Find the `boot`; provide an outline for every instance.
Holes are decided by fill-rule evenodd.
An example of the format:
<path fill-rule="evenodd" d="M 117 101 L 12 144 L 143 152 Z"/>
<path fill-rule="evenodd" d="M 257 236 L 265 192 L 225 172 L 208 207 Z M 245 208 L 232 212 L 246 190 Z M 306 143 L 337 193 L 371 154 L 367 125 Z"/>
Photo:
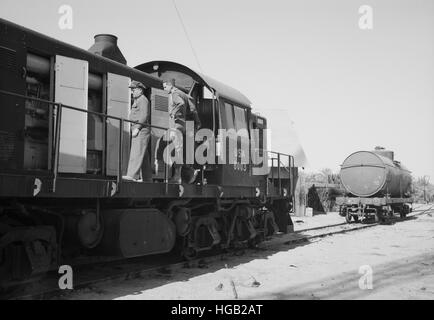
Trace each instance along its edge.
<path fill-rule="evenodd" d="M 196 170 L 192 167 L 194 166 L 184 165 L 182 169 L 182 172 L 181 177 L 183 182 L 189 184 L 193 184 L 195 181 L 200 170 L 198 169 Z"/>
<path fill-rule="evenodd" d="M 174 164 L 174 173 L 172 177 L 170 178 L 169 183 L 173 183 L 180 184 L 182 183 L 181 175 L 182 165 Z"/>

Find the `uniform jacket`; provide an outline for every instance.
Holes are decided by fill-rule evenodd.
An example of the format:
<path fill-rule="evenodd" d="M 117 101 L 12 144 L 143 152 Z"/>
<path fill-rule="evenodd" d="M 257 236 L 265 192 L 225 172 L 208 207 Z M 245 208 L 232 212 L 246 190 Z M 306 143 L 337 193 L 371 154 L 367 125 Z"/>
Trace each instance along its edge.
<path fill-rule="evenodd" d="M 150 124 L 150 111 L 149 102 L 147 98 L 143 95 L 141 95 L 141 96 L 134 100 L 134 102 L 131 108 L 131 110 L 129 118 L 131 121 L 136 121 L 140 123 L 141 124 L 132 124 L 132 129 L 138 128 L 139 130 L 142 129 L 144 124 Z"/>
<path fill-rule="evenodd" d="M 169 116 L 173 119 L 178 119 L 185 120 L 186 115 L 186 111 L 188 107 L 188 96 L 183 92 L 175 88 L 174 88 L 169 96 Z"/>
<path fill-rule="evenodd" d="M 169 117 L 177 123 L 183 126 L 183 121 L 188 121 L 193 120 L 196 125 L 200 126 L 201 121 L 200 121 L 197 110 L 192 97 L 186 94 L 180 90 L 175 87 L 172 92 L 169 96 Z M 178 121 L 181 120 L 181 122 Z"/>

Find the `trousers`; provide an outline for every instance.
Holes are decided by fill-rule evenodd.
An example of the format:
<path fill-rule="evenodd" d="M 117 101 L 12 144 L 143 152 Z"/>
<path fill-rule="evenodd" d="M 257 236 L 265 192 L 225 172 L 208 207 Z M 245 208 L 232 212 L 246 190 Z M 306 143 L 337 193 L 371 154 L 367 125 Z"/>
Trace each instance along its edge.
<path fill-rule="evenodd" d="M 140 179 L 140 177 L 144 180 L 148 180 L 152 178 L 149 154 L 147 152 L 151 133 L 149 128 L 142 128 L 137 136 L 132 138 L 131 143 L 131 148 L 128 167 L 127 175 L 135 179 Z"/>

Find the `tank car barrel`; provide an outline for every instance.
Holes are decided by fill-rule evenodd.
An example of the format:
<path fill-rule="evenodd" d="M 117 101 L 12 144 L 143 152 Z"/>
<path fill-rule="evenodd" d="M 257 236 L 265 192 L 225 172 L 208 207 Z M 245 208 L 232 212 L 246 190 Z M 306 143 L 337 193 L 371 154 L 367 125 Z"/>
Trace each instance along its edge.
<path fill-rule="evenodd" d="M 409 171 L 398 162 L 393 159 L 393 153 L 390 151 L 382 151 L 380 152 L 376 151 L 359 151 L 354 153 L 347 157 L 342 165 L 340 175 L 342 183 L 346 190 L 353 195 L 361 197 L 381 196 L 388 195 L 392 197 L 400 197 L 408 195 L 411 183 L 411 176 Z"/>

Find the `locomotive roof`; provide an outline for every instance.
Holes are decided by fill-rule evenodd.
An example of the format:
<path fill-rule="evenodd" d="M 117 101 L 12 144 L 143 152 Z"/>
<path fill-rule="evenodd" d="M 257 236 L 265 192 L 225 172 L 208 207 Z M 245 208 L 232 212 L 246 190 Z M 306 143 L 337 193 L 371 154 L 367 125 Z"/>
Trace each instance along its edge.
<path fill-rule="evenodd" d="M 210 77 L 196 71 L 184 65 L 174 62 L 170 61 L 166 61 L 154 60 L 156 61 L 147 62 L 137 66 L 135 68 L 148 73 L 155 73 L 154 66 L 156 65 L 167 70 L 178 71 L 191 76 L 194 80 L 203 84 L 215 90 L 219 96 L 232 101 L 246 107 L 251 107 L 251 102 L 246 96 L 236 89 L 229 86 Z"/>
<path fill-rule="evenodd" d="M 134 79 L 138 79 L 146 85 L 156 87 L 161 86 L 161 80 L 145 72 L 141 72 L 133 67 L 115 61 L 103 56 L 92 53 L 86 50 L 56 39 L 4 19 L 0 17 L 0 38 L 4 36 L 8 38 L 15 39 L 25 42 L 27 46 L 34 48 L 38 48 L 38 51 L 45 51 L 74 58 L 81 59 L 89 61 L 91 72 L 95 65 L 107 64 L 111 65 L 114 71 L 113 72 L 121 75 L 128 76 Z"/>
<path fill-rule="evenodd" d="M 16 33 L 23 32 L 27 33 L 25 39 L 28 44 L 38 43 L 39 47 L 56 48 L 58 54 L 68 55 L 68 53 L 75 52 L 74 56 L 83 59 L 93 59 L 93 61 L 103 61 L 114 66 L 118 69 L 120 74 L 127 74 L 140 76 L 141 80 L 146 82 L 146 85 L 153 86 L 160 86 L 159 79 L 151 74 L 154 72 L 153 67 L 157 62 L 161 66 L 190 75 L 194 80 L 207 86 L 215 90 L 219 96 L 227 99 L 246 107 L 251 107 L 251 102 L 247 97 L 237 90 L 210 77 L 195 71 L 179 63 L 167 61 L 153 61 L 142 64 L 134 68 L 128 66 L 99 55 L 94 54 L 86 50 L 47 36 L 4 19 L 0 18 L 0 34 L 3 33 L 9 36 L 23 38 L 23 36 Z"/>

